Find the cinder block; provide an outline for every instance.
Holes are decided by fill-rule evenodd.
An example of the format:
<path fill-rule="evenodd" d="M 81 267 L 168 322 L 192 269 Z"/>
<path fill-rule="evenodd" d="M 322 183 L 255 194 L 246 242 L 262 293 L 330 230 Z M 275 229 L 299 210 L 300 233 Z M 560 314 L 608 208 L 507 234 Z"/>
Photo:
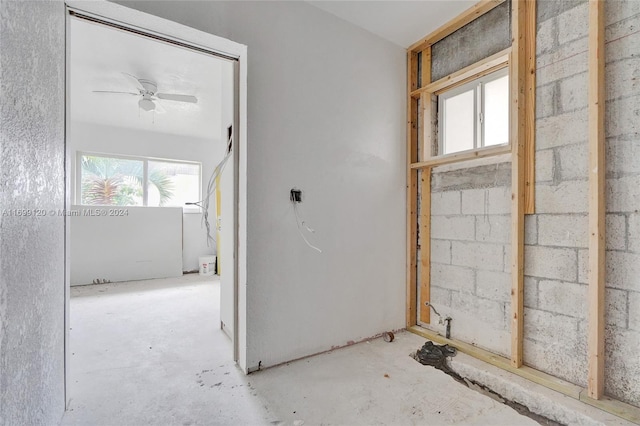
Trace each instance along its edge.
<path fill-rule="evenodd" d="M 578 143 L 557 148 L 556 153 L 559 165 L 557 172 L 559 179 L 565 181 L 569 180 L 584 179 L 588 179 L 588 147 L 587 143 Z"/>
<path fill-rule="evenodd" d="M 536 212 L 540 214 L 556 213 L 560 214 L 567 213 L 584 213 L 588 211 L 588 181 L 565 181 L 555 185 L 537 185 L 535 201 L 536 207 Z"/>
<path fill-rule="evenodd" d="M 578 319 L 573 317 L 528 308 L 524 309 L 524 333 L 525 339 L 531 339 L 539 342 L 548 343 L 557 346 L 563 346 L 570 347 L 577 341 Z"/>
<path fill-rule="evenodd" d="M 432 264 L 431 273 L 431 285 L 451 290 L 454 290 L 466 293 L 473 293 L 475 289 L 475 275 L 473 270 L 457 266 L 438 264 Z"/>
<path fill-rule="evenodd" d="M 606 246 L 607 250 L 626 250 L 626 220 L 625 216 L 616 214 L 606 214 Z M 633 235 L 637 238 L 640 244 L 640 234 Z M 631 240 L 631 235 L 628 236 Z"/>
<path fill-rule="evenodd" d="M 473 241 L 475 237 L 475 216 L 459 216 L 433 216 L 431 220 L 431 234 L 432 238 L 440 239 Z"/>
<path fill-rule="evenodd" d="M 538 215 L 525 215 L 525 245 L 534 245 L 538 243 Z"/>
<path fill-rule="evenodd" d="M 475 216 L 475 227 L 476 231 L 475 240 L 482 242 L 502 243 L 506 244 L 510 243 L 511 219 L 511 215 L 484 215 L 484 216 Z"/>
<path fill-rule="evenodd" d="M 554 178 L 555 158 L 553 149 L 549 149 L 543 150 L 536 151 L 535 158 L 535 178 L 536 182 L 551 182 Z"/>
<path fill-rule="evenodd" d="M 559 103 L 559 90 L 557 81 L 545 85 L 536 87 L 536 110 L 535 115 L 536 119 L 539 119 L 555 115 L 559 112 L 557 106 Z"/>
<path fill-rule="evenodd" d="M 630 58 L 624 59 L 611 63 L 607 63 L 605 69 L 605 80 L 607 100 L 640 95 L 640 81 L 638 71 L 640 68 L 640 56 L 636 56 Z M 636 51 L 639 48 L 636 42 Z"/>
<path fill-rule="evenodd" d="M 512 265 L 511 264 L 511 245 L 505 245 L 503 252 L 503 256 L 504 262 L 503 260 L 504 266 L 503 271 L 506 272 L 511 272 Z"/>
<path fill-rule="evenodd" d="M 637 211 L 640 205 L 640 175 L 634 176 L 626 176 L 615 179 L 607 179 L 607 185 L 606 200 L 608 212 L 632 212 Z"/>
<path fill-rule="evenodd" d="M 539 119 L 536 120 L 536 149 L 542 150 L 555 147 L 580 143 L 585 143 L 588 138 L 588 117 L 587 110 L 578 110 L 575 111 Z"/>
<path fill-rule="evenodd" d="M 524 303 L 525 307 L 532 308 L 537 308 L 538 304 L 538 279 L 536 278 L 524 276 Z"/>
<path fill-rule="evenodd" d="M 636 291 L 640 291 L 640 254 L 630 253 L 626 252 L 608 251 L 606 254 L 606 278 L 607 286 L 613 288 L 623 289 Z"/>
<path fill-rule="evenodd" d="M 588 245 L 588 216 L 584 215 L 569 215 L 553 214 L 551 215 L 538 215 L 538 244 L 545 246 L 550 246 L 573 247 L 586 248 Z"/>
<path fill-rule="evenodd" d="M 511 210 L 511 187 L 496 187 L 494 188 L 488 188 L 486 191 L 488 214 L 510 214 Z"/>
<path fill-rule="evenodd" d="M 622 20 L 607 27 L 605 31 L 605 41 L 609 41 L 616 40 L 614 48 L 605 49 L 605 56 L 607 64 L 610 62 L 632 57 L 637 55 L 637 38 L 633 37 L 627 37 L 635 32 L 640 26 L 640 17 L 637 13 L 624 17 L 628 19 Z M 632 0 L 625 3 L 636 3 L 636 0 Z M 610 2 L 619 4 L 620 2 Z"/>
<path fill-rule="evenodd" d="M 629 300 L 628 305 L 628 310 L 629 320 L 628 325 L 630 329 L 640 332 L 640 292 L 634 292 L 636 291 L 628 293 Z"/>
<path fill-rule="evenodd" d="M 640 2 L 633 0 L 627 0 L 623 1 L 619 0 L 607 5 L 605 9 L 605 25 L 608 26 L 638 15 L 640 15 Z"/>
<path fill-rule="evenodd" d="M 541 23 L 537 26 L 536 43 L 536 54 L 539 55 L 550 52 L 557 48 L 557 19 L 554 17 Z"/>
<path fill-rule="evenodd" d="M 607 288 L 605 295 L 606 306 L 605 311 L 606 324 L 622 328 L 627 328 L 627 321 L 628 317 L 627 308 L 628 291 Z"/>
<path fill-rule="evenodd" d="M 578 318 L 587 318 L 587 299 L 588 285 L 567 282 L 547 280 L 540 280 L 538 284 L 539 291 L 538 298 L 538 308 L 543 310 Z"/>
<path fill-rule="evenodd" d="M 430 303 L 437 307 L 442 306 L 446 306 L 451 307 L 451 297 L 452 291 L 447 289 L 441 288 L 439 287 L 431 286 L 430 293 Z"/>
<path fill-rule="evenodd" d="M 436 263 L 447 264 L 451 264 L 451 241 L 446 240 L 431 239 L 431 262 Z"/>
<path fill-rule="evenodd" d="M 589 266 L 588 249 L 582 249 L 578 251 L 578 283 L 588 283 L 588 270 Z"/>
<path fill-rule="evenodd" d="M 640 253 L 640 213 L 633 213 L 628 216 L 628 224 L 629 228 L 627 236 L 628 238 L 628 249 L 633 252 Z"/>
<path fill-rule="evenodd" d="M 624 135 L 637 135 L 640 131 L 640 103 L 637 96 L 636 96 L 607 101 L 606 106 L 606 125 L 605 127 L 606 137 L 614 137 Z"/>
<path fill-rule="evenodd" d="M 476 295 L 486 299 L 489 299 L 501 302 L 511 302 L 511 277 L 509 273 L 478 270 L 476 277 Z"/>
<path fill-rule="evenodd" d="M 466 313 L 476 319 L 478 323 L 482 323 L 486 326 L 492 328 L 502 329 L 506 328 L 504 317 L 504 304 L 500 302 L 481 298 L 471 294 L 457 293 L 452 293 L 452 309 Z M 455 327 L 455 316 L 452 327 Z"/>
<path fill-rule="evenodd" d="M 570 341 L 565 341 L 565 336 L 558 334 L 556 341 L 552 344 L 545 342 L 540 342 L 535 340 L 525 339 L 523 351 L 524 361 L 527 365 L 554 376 L 563 379 L 581 386 L 586 386 L 587 373 L 587 350 L 582 350 L 578 351 L 578 343 Z"/>
<path fill-rule="evenodd" d="M 537 64 L 536 81 L 538 85 L 543 85 L 575 75 L 576 73 L 585 72 L 588 68 L 588 37 L 569 42 L 546 54 L 538 55 L 537 60 Z"/>
<path fill-rule="evenodd" d="M 588 35 L 589 22 L 588 17 L 588 3 L 582 3 L 573 8 L 568 10 L 557 17 L 559 30 L 558 33 L 558 38 L 559 44 L 563 44 L 573 40 L 585 37 Z"/>
<path fill-rule="evenodd" d="M 432 193 L 431 200 L 431 211 L 432 215 L 453 215 L 460 214 L 461 202 L 461 198 L 460 191 L 446 191 L 444 192 L 438 192 Z"/>
<path fill-rule="evenodd" d="M 638 355 L 638 349 L 640 346 L 640 333 L 635 331 L 618 328 L 619 327 L 607 326 L 605 333 L 605 392 L 611 396 L 633 405 L 640 406 L 640 381 L 636 379 L 640 369 L 640 358 Z"/>
<path fill-rule="evenodd" d="M 560 1 L 556 0 L 536 0 L 536 20 L 539 24 L 547 20 L 562 14 L 563 12 L 573 8 L 585 2 L 585 0 L 564 0 Z"/>
<path fill-rule="evenodd" d="M 473 242 L 466 242 L 452 241 L 452 264 L 462 266 L 478 269 L 497 271 L 503 271 L 503 246 L 496 244 Z"/>
<path fill-rule="evenodd" d="M 479 214 L 488 214 L 486 205 L 485 200 L 485 189 L 470 189 L 461 191 L 462 203 L 462 214 L 468 214 L 472 215 Z"/>
<path fill-rule="evenodd" d="M 542 246 L 525 246 L 525 275 L 573 282 L 577 280 L 577 255 L 576 250 L 572 249 L 548 247 Z"/>
<path fill-rule="evenodd" d="M 559 82 L 560 88 L 560 106 L 561 112 L 567 112 L 586 108 L 588 103 L 588 74 L 584 72 L 564 79 Z"/>
<path fill-rule="evenodd" d="M 632 137 L 628 139 L 608 139 L 606 145 L 606 152 L 607 172 L 614 175 L 627 174 L 640 174 L 640 161 L 637 160 L 640 158 L 640 144 L 637 137 Z"/>

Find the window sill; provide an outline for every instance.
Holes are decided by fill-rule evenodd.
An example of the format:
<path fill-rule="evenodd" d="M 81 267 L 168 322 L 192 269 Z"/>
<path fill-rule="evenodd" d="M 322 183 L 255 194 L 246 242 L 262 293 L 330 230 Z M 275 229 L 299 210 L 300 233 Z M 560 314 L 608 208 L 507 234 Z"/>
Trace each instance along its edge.
<path fill-rule="evenodd" d="M 511 144 L 505 144 L 484 148 L 443 155 L 431 158 L 426 161 L 410 164 L 411 169 L 420 169 L 445 165 L 448 164 L 460 163 L 490 157 L 500 156 L 506 154 L 511 154 Z"/>

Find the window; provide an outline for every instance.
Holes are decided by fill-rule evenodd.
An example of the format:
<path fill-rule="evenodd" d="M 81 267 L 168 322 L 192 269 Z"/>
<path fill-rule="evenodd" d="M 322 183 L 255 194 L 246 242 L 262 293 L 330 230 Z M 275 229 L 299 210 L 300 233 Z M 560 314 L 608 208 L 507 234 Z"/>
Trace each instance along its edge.
<path fill-rule="evenodd" d="M 183 207 L 186 202 L 195 202 L 200 200 L 201 163 L 194 163 L 131 157 L 116 157 L 88 154 L 79 154 L 79 178 L 80 204 L 85 205 L 150 206 Z"/>
<path fill-rule="evenodd" d="M 502 69 L 442 93 L 438 94 L 438 115 L 439 153 L 447 154 L 495 145 L 509 144 L 509 82 L 508 69 Z"/>

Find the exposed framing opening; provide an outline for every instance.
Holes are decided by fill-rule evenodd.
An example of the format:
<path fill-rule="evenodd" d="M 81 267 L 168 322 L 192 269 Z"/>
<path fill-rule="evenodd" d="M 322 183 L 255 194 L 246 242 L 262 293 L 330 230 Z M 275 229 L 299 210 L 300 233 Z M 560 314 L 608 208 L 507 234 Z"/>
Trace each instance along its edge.
<path fill-rule="evenodd" d="M 605 177 L 604 146 L 604 0 L 589 0 L 589 272 L 588 387 L 584 389 L 545 373 L 523 365 L 524 257 L 524 215 L 534 213 L 535 100 L 536 36 L 536 0 L 512 0 L 512 47 L 433 83 L 430 77 L 431 45 L 501 4 L 505 0 L 483 0 L 462 14 L 408 48 L 407 219 L 407 327 L 410 331 L 440 343 L 447 343 L 472 356 L 618 416 L 636 422 L 640 419 L 640 409 L 603 395 L 604 371 L 605 205 L 604 192 Z M 424 304 L 430 300 L 430 273 L 431 169 L 435 166 L 506 154 L 511 153 L 512 175 L 511 245 L 511 355 L 509 359 L 454 339 L 447 339 L 434 331 L 415 324 L 430 324 L 430 309 Z M 428 130 L 431 104 L 430 97 L 448 87 L 463 84 L 483 72 L 503 66 L 506 61 L 510 68 L 510 147 L 499 146 L 440 156 L 432 156 L 433 134 Z M 420 265 L 416 264 L 418 248 L 421 254 Z M 418 247 L 418 229 L 423 243 Z"/>

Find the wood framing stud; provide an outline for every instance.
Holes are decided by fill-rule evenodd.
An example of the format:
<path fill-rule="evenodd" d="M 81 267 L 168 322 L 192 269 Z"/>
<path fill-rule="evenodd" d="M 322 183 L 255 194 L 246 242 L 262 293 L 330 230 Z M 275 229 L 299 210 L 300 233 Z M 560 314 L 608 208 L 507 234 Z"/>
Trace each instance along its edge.
<path fill-rule="evenodd" d="M 589 124 L 589 266 L 589 288 L 588 292 L 589 318 L 588 341 L 588 397 L 595 399 L 602 399 L 604 388 L 604 367 L 605 297 L 605 179 L 606 172 L 605 153 L 605 101 L 604 12 L 604 0 L 589 0 L 589 87 L 588 92 Z"/>
<path fill-rule="evenodd" d="M 417 188 L 417 171 L 410 168 L 411 164 L 417 161 L 418 157 L 417 150 L 417 120 L 418 116 L 417 105 L 417 100 L 409 97 L 407 113 L 407 220 L 406 224 L 407 230 L 407 269 L 406 273 L 407 279 L 407 299 L 406 322 L 408 327 L 416 324 L 417 319 L 416 307 L 417 303 L 417 258 L 416 254 L 417 246 L 417 199 L 418 195 Z M 407 81 L 409 93 L 417 88 L 417 53 L 408 51 L 407 64 Z"/>
<path fill-rule="evenodd" d="M 421 257 L 420 280 L 420 321 L 427 324 L 430 323 L 430 309 L 425 303 L 430 301 L 431 244 L 431 168 L 425 168 L 420 171 L 421 178 L 420 217 L 420 253 Z"/>
<path fill-rule="evenodd" d="M 528 0 L 525 4 L 526 13 L 525 28 L 525 36 L 524 40 L 525 44 L 526 64 L 525 87 L 525 185 L 524 209 L 526 214 L 531 214 L 535 213 L 535 122 L 536 100 L 536 0 Z"/>
<path fill-rule="evenodd" d="M 511 100 L 510 115 L 510 137 L 512 152 L 512 184 L 511 217 L 511 277 L 512 281 L 511 296 L 511 363 L 514 368 L 521 368 L 523 361 L 524 307 L 524 220 L 525 146 L 525 122 L 526 118 L 525 93 L 525 84 L 527 68 L 526 45 L 524 39 L 526 35 L 527 8 L 525 4 L 528 0 L 513 0 L 512 5 L 512 45 L 510 65 L 510 96 Z"/>

